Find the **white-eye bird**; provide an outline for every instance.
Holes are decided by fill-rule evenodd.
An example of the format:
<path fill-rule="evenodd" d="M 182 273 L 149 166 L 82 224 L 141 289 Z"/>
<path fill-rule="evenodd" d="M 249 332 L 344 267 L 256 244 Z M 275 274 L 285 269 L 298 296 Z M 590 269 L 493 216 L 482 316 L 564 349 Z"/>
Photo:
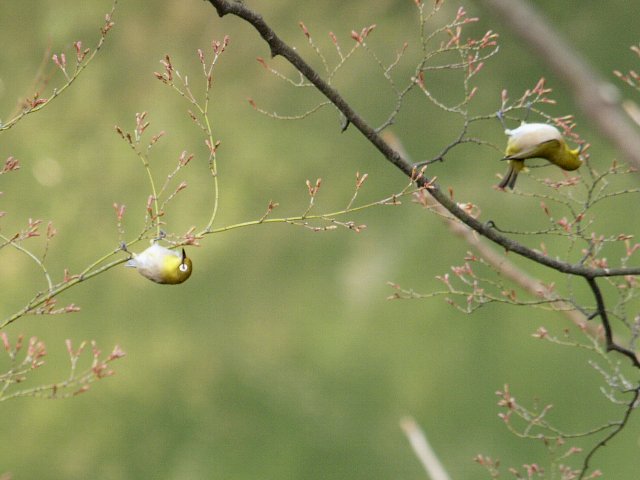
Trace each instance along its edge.
<path fill-rule="evenodd" d="M 149 248 L 138 254 L 133 253 L 132 257 L 124 266 L 136 268 L 141 275 L 159 284 L 179 284 L 187 280 L 193 272 L 192 263 L 191 259 L 187 257 L 184 248 L 180 252 L 166 248 L 154 242 Z"/>
<path fill-rule="evenodd" d="M 564 170 L 571 171 L 578 169 L 582 164 L 580 157 L 580 148 L 570 149 L 559 130 L 552 125 L 539 123 L 523 123 L 517 128 L 512 130 L 506 129 L 505 134 L 509 136 L 504 159 L 509 161 L 509 168 L 506 174 L 498 186 L 501 190 L 507 187 L 513 189 L 519 172 L 523 170 L 526 159 L 535 158 L 543 158 L 556 165 Z"/>

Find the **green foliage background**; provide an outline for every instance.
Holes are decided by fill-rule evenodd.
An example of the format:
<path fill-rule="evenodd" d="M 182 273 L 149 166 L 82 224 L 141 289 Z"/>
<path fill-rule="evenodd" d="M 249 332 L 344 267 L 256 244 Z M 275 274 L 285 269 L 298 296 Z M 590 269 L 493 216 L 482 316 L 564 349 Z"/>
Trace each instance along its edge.
<path fill-rule="evenodd" d="M 466 317 L 441 300 L 388 302 L 388 280 L 425 292 L 440 287 L 434 277 L 461 263 L 468 246 L 450 235 L 439 219 L 406 200 L 401 207 L 377 208 L 350 218 L 369 227 L 361 235 L 344 230 L 321 234 L 289 226 L 262 226 L 211 236 L 190 252 L 196 266 L 192 279 L 180 287 L 160 287 L 121 267 L 71 290 L 62 300 L 83 307 L 76 315 L 23 318 L 7 329 L 12 338 L 21 332 L 47 341 L 49 363 L 32 379 L 34 384 L 63 378 L 67 371 L 64 339 L 96 339 L 105 351 L 117 342 L 129 355 L 115 365 L 117 376 L 94 385 L 90 392 L 67 401 L 19 400 L 2 403 L 0 471 L 12 472 L 16 479 L 224 478 L 229 479 L 417 479 L 426 478 L 398 426 L 400 417 L 414 415 L 454 479 L 486 478 L 472 458 L 480 452 L 512 465 L 547 462 L 543 446 L 514 438 L 498 419 L 495 392 L 507 382 L 522 403 L 552 402 L 552 418 L 569 431 L 582 431 L 617 415 L 598 390 L 600 379 L 579 350 L 554 348 L 529 336 L 541 325 L 559 333 L 568 323 L 562 316 L 523 308 L 490 306 Z M 348 203 L 356 171 L 370 173 L 361 197 L 374 201 L 401 189 L 407 182 L 351 129 L 340 135 L 338 116 L 330 108 L 299 122 L 278 122 L 256 113 L 245 100 L 250 97 L 266 110 L 295 114 L 320 98 L 310 91 L 297 91 L 269 75 L 254 58 L 269 56 L 265 46 L 248 26 L 231 17 L 221 21 L 207 2 L 153 2 L 120 2 L 106 48 L 70 91 L 41 113 L 32 116 L 1 136 L 0 159 L 12 154 L 22 162 L 21 171 L 1 178 L 0 210 L 9 212 L 0 222 L 5 235 L 23 226 L 28 218 L 52 219 L 59 232 L 50 250 L 50 269 L 58 279 L 65 267 L 75 272 L 119 244 L 112 203 L 126 203 L 129 238 L 140 230 L 148 191 L 142 167 L 112 128 L 116 124 L 131 131 L 135 112 L 149 111 L 152 132 L 168 131 L 151 158 L 158 179 L 170 171 L 182 149 L 197 154 L 185 177 L 190 186 L 167 211 L 168 229 L 178 232 L 207 221 L 211 199 L 202 140 L 185 113 L 188 105 L 152 76 L 166 52 L 197 89 L 199 63 L 195 51 L 228 34 L 232 42 L 215 71 L 214 130 L 220 141 L 221 226 L 260 217 L 271 199 L 280 203 L 276 215 L 298 214 L 307 206 L 306 179 L 323 178 L 318 211 L 329 211 Z M 110 2 L 26 1 L 0 4 L 0 114 L 3 118 L 27 92 L 46 47 L 72 55 L 71 43 L 78 39 L 91 46 Z M 385 59 L 409 41 L 408 59 L 417 52 L 415 8 L 411 0 L 301 2 L 272 0 L 248 2 L 307 58 L 313 58 L 297 25 L 302 19 L 324 50 L 332 50 L 326 33 L 333 30 L 346 48 L 350 31 L 377 23 L 368 44 Z M 637 6 L 622 0 L 606 2 L 535 2 L 591 62 L 614 82 L 611 70 L 638 67 L 627 47 L 638 42 Z M 515 97 L 545 75 L 559 103 L 550 114 L 577 113 L 580 132 L 591 141 L 594 161 L 604 169 L 616 155 L 579 115 L 561 84 L 496 21 L 471 1 L 466 9 L 482 18 L 470 31 L 499 31 L 501 52 L 484 67 L 474 108 L 488 113 L 497 109 L 502 87 Z M 538 205 L 491 189 L 502 166 L 494 149 L 460 148 L 434 172 L 460 199 L 482 205 L 483 216 L 522 227 L 540 211 Z M 414 94 L 394 129 L 415 159 L 428 158 L 453 139 L 458 123 Z M 393 102 L 374 64 L 360 52 L 335 83 L 366 117 L 380 123 Z M 27 257 L 6 249 L 2 250 L 2 315 L 11 314 L 44 284 Z M 632 478 L 638 467 L 638 418 L 595 461 L 608 478 Z M 605 226 L 615 232 L 636 233 L 628 215 L 610 215 Z M 488 121 L 477 134 L 501 146 L 504 140 L 501 126 Z M 459 2 L 448 2 L 438 18 L 452 18 Z M 413 65 L 407 61 L 403 73 L 409 77 Z M 271 62 L 286 71 L 281 60 Z"/>

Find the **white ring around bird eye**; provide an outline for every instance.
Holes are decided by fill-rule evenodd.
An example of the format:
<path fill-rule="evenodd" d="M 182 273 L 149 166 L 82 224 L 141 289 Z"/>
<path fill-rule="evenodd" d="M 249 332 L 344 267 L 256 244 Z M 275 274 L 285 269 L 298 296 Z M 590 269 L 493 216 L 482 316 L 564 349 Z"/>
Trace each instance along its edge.
<path fill-rule="evenodd" d="M 187 272 L 189 268 L 187 264 L 183 263 L 181 263 L 179 267 L 179 270 L 182 272 Z"/>

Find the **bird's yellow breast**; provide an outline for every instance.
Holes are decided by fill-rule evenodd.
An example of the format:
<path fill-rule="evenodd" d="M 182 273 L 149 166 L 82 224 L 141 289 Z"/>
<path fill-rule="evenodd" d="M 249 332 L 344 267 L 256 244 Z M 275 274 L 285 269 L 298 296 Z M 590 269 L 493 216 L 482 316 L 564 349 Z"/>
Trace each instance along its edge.
<path fill-rule="evenodd" d="M 157 283 L 164 284 L 178 284 L 187 280 L 191 275 L 193 268 L 191 259 L 185 256 L 184 250 L 180 253 L 174 250 L 169 249 L 154 243 L 154 244 L 139 254 L 134 254 L 132 259 L 127 264 L 127 266 L 135 267 L 141 275 Z"/>

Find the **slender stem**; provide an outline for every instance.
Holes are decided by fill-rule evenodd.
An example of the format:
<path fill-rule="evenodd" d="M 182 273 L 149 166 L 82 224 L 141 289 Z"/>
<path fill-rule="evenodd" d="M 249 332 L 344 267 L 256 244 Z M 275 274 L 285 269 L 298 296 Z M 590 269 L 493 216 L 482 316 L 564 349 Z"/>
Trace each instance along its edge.
<path fill-rule="evenodd" d="M 582 469 L 578 478 L 580 480 L 584 478 L 588 471 L 591 459 L 599 449 L 605 446 L 608 442 L 622 431 L 628 423 L 631 413 L 636 409 L 638 401 L 640 397 L 640 388 L 636 388 L 633 392 L 633 397 L 628 404 L 623 418 L 615 427 L 615 429 L 599 442 L 590 450 L 584 459 Z"/>
<path fill-rule="evenodd" d="M 32 108 L 24 109 L 5 123 L 0 125 L 0 131 L 8 130 L 26 116 L 42 109 L 49 104 L 71 86 L 92 61 L 103 46 L 108 32 L 112 25 L 110 23 L 118 1 L 114 0 L 111 12 L 107 16 L 107 21 L 106 26 L 101 29 L 101 36 L 95 48 L 87 58 L 76 64 L 76 68 L 73 74 L 69 76 L 66 71 L 63 71 L 67 81 L 62 87 L 54 89 L 52 93 L 46 100 Z"/>
<path fill-rule="evenodd" d="M 152 173 L 150 168 L 150 164 L 147 157 L 136 149 L 135 149 L 144 166 L 150 185 L 152 193 L 153 204 L 154 212 L 151 218 L 152 223 L 155 223 L 156 233 L 157 238 L 160 238 L 161 234 L 160 227 L 160 213 L 158 201 L 158 196 L 155 184 Z"/>
<path fill-rule="evenodd" d="M 214 222 L 219 208 L 219 187 L 216 156 L 214 150 L 209 155 L 210 171 L 213 178 L 214 188 L 214 203 L 212 213 L 205 229 L 205 231 L 211 231 Z M 204 109 L 202 113 L 207 131 L 208 135 L 209 143 L 212 147 L 214 144 L 212 130 L 209 118 L 207 113 L 209 101 L 209 95 L 207 91 L 207 97 Z"/>
<path fill-rule="evenodd" d="M 209 230 L 205 229 L 198 233 L 195 237 L 200 237 L 209 234 L 220 233 L 240 228 L 263 224 L 279 223 L 296 224 L 313 220 L 332 221 L 337 217 L 367 209 L 376 206 L 397 204 L 397 199 L 403 196 L 410 195 L 416 192 L 416 190 L 403 190 L 403 191 L 382 200 L 365 204 L 359 206 L 327 213 L 311 215 L 308 214 L 308 210 L 303 214 L 296 216 L 277 218 L 268 218 L 264 215 L 258 219 L 235 224 Z"/>
<path fill-rule="evenodd" d="M 5 244 L 9 244 L 18 250 L 29 256 L 38 266 L 42 271 L 44 275 L 47 282 L 49 291 L 53 290 L 53 284 L 50 276 L 47 269 L 42 261 L 38 258 L 30 251 L 26 249 L 19 244 L 13 240 L 1 234 L 0 233 L 0 238 L 6 242 Z"/>
<path fill-rule="evenodd" d="M 109 263 L 95 270 L 87 272 L 71 279 L 69 281 L 56 285 L 45 295 L 41 293 L 37 294 L 26 306 L 6 319 L 0 325 L 0 330 L 4 328 L 18 319 L 44 304 L 49 300 L 57 296 L 78 283 L 82 282 L 102 273 L 126 261 L 126 257 Z"/>
<path fill-rule="evenodd" d="M 46 293 L 39 292 L 20 310 L 16 312 L 4 320 L 0 325 L 0 330 L 12 323 L 21 317 L 31 312 L 53 298 L 58 296 L 65 291 L 79 283 L 94 277 L 112 268 L 125 262 L 128 258 L 123 258 L 115 260 L 101 266 L 99 266 L 118 253 L 122 250 L 120 249 L 110 252 L 97 259 L 78 274 L 72 277 L 52 286 Z M 141 240 L 139 238 L 128 243 L 127 247 L 135 244 Z"/>

